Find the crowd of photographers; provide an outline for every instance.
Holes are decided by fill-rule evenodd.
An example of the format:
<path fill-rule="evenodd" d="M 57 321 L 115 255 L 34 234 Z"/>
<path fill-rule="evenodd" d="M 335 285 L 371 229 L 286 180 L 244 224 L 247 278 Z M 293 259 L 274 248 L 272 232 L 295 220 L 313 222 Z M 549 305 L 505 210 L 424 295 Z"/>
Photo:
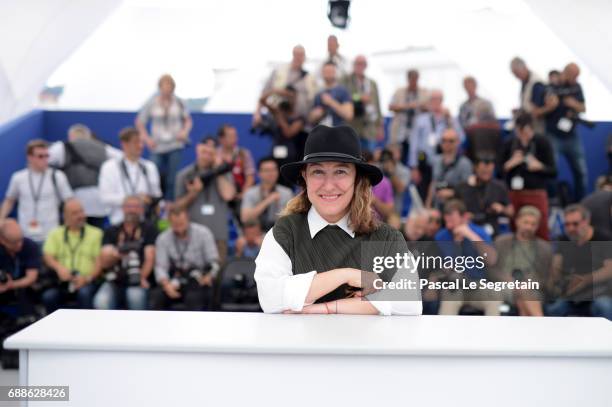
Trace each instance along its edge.
<path fill-rule="evenodd" d="M 207 136 L 195 144 L 196 161 L 181 170 L 182 152 L 189 144 L 192 121 L 184 102 L 174 94 L 175 82 L 169 74 L 159 78 L 159 92 L 149 100 L 137 116 L 134 127 L 119 132 L 120 150 L 100 142 L 84 124 L 70 127 L 67 141 L 49 145 L 43 140 L 32 140 L 26 148 L 27 167 L 12 175 L 0 212 L 0 304 L 17 304 L 19 316 L 41 315 L 63 306 L 104 309 L 217 309 L 223 269 L 235 257 L 256 258 L 264 235 L 296 191 L 279 176 L 279 165 L 302 158 L 306 134 L 316 124 L 350 124 L 360 135 L 364 159 L 380 166 L 386 176 L 373 190 L 373 209 L 381 220 L 401 230 L 409 244 L 424 243 L 415 252 L 431 250 L 431 242 L 441 243 L 435 250 L 443 252 L 444 242 L 460 243 L 463 254 L 488 252 L 488 266 L 500 280 L 530 280 L 542 282 L 538 295 L 489 299 L 466 293 L 423 291 L 425 313 L 463 314 L 473 308 L 488 315 L 500 315 L 504 303 L 513 304 L 518 315 L 598 315 L 612 319 L 612 251 L 610 247 L 612 177 L 603 173 L 595 192 L 587 196 L 587 177 L 584 150 L 577 133 L 586 104 L 578 80 L 579 68 L 570 63 L 560 72 L 552 71 L 548 81 L 538 78 L 519 57 L 512 60 L 509 68 L 520 81 L 520 103 L 509 122 L 513 127 L 501 128 L 491 103 L 478 95 L 476 78 L 466 77 L 463 84 L 468 97 L 455 118 L 444 105 L 441 90 L 420 88 L 418 70 L 408 70 L 406 85 L 395 92 L 388 108 L 394 114 L 386 132 L 376 81 L 366 75 L 367 59 L 360 54 L 351 63 L 340 53 L 337 38 L 328 37 L 328 57 L 316 75 L 305 70 L 305 49 L 296 45 L 291 63 L 276 68 L 266 83 L 253 116 L 253 132 L 273 138 L 272 150 L 255 164 L 250 150 L 239 146 L 237 129 L 230 124 L 222 125 L 215 136 Z M 562 155 L 567 159 L 573 174 L 573 192 L 557 181 L 557 161 Z M 450 279 L 448 270 L 429 275 L 430 280 Z M 463 280 L 481 277 L 469 270 L 460 276 Z M 146 145 L 151 161 L 141 157 Z M 8 218 L 18 203 L 16 220 Z"/>

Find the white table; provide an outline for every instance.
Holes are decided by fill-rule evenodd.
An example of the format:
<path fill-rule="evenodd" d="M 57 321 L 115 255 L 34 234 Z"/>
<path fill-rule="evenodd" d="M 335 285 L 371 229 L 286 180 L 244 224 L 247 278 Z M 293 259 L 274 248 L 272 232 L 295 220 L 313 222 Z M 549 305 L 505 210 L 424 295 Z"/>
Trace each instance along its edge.
<path fill-rule="evenodd" d="M 487 406 L 612 406 L 612 322 L 596 318 L 447 317 L 443 316 L 397 317 L 330 315 L 272 315 L 246 313 L 60 310 L 7 339 L 5 347 L 20 350 L 20 381 L 22 385 L 70 385 L 70 402 L 29 402 L 35 406 L 291 406 Z"/>

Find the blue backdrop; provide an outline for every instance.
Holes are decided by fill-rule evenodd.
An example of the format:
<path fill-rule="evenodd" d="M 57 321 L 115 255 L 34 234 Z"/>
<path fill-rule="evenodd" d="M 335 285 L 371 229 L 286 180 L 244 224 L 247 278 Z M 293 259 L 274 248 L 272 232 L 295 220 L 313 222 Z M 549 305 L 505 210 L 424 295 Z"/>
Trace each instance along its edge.
<path fill-rule="evenodd" d="M 74 123 L 83 123 L 92 129 L 98 137 L 108 143 L 118 147 L 118 132 L 124 127 L 134 125 L 135 112 L 47 111 L 35 110 L 0 127 L 0 163 L 2 163 L 2 171 L 0 175 L 0 194 L 4 194 L 11 174 L 25 165 L 25 147 L 28 141 L 34 138 L 41 138 L 51 141 L 65 139 L 68 128 Z M 240 145 L 251 149 L 255 161 L 270 153 L 271 142 L 269 138 L 250 134 L 251 114 L 243 114 L 193 113 L 192 117 L 194 122 L 191 138 L 194 142 L 206 135 L 215 134 L 219 126 L 224 123 L 230 123 L 238 129 Z M 590 188 L 593 189 L 595 178 L 608 171 L 608 163 L 606 153 L 606 143 L 608 135 L 612 133 L 612 122 L 598 122 L 593 130 L 581 126 L 579 132 L 585 148 L 589 172 Z M 560 173 L 559 178 L 571 182 L 571 176 L 567 164 L 563 161 L 559 163 Z M 195 156 L 193 144 L 184 151 L 183 161 L 184 165 L 193 162 Z"/>

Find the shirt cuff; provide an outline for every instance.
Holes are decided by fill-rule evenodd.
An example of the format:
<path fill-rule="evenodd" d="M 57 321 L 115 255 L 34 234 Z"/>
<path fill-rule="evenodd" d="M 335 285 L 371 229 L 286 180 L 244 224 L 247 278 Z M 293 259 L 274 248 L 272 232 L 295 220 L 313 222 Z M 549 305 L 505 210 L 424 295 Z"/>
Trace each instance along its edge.
<path fill-rule="evenodd" d="M 391 304 L 387 301 L 374 301 L 370 300 L 370 304 L 376 308 L 379 312 L 379 315 L 391 315 Z"/>
<path fill-rule="evenodd" d="M 371 304 L 379 311 L 379 315 L 422 315 L 422 301 L 370 301 Z"/>
<path fill-rule="evenodd" d="M 313 279 L 316 274 L 316 271 L 312 271 L 308 273 L 295 275 L 287 279 L 284 289 L 283 296 L 283 302 L 286 307 L 293 311 L 301 312 L 305 304 L 305 300 Z"/>

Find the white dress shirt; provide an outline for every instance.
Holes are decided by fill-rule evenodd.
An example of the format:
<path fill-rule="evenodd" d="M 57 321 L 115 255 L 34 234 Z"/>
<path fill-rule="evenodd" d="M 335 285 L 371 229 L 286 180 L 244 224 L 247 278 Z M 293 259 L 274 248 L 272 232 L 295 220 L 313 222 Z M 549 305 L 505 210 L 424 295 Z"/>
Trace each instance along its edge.
<path fill-rule="evenodd" d="M 304 306 L 312 304 L 305 302 L 312 280 L 317 272 L 316 270 L 303 274 L 293 275 L 291 259 L 273 236 L 274 227 L 266 233 L 259 254 L 255 260 L 256 264 L 255 276 L 260 304 L 265 313 L 279 313 L 286 310 L 301 311 Z M 377 301 L 371 300 L 370 303 L 378 310 L 381 315 L 420 315 L 422 311 L 422 301 Z M 307 216 L 311 239 L 315 237 L 322 229 L 331 224 L 322 218 L 312 206 Z M 348 223 L 348 213 L 335 224 L 348 234 L 352 239 L 356 236 Z M 406 278 L 418 279 L 413 272 L 409 275 L 400 269 L 395 275 L 393 279 Z"/>
<path fill-rule="evenodd" d="M 122 161 L 125 163 L 127 173 L 129 181 L 123 172 L 121 164 L 122 159 L 108 159 L 101 167 L 99 177 L 99 189 L 101 200 L 110 210 L 110 222 L 114 225 L 119 224 L 123 219 L 122 203 L 127 196 L 133 195 L 144 194 L 153 197 L 161 197 L 160 180 L 158 170 L 154 163 L 148 160 L 141 159 L 137 162 L 132 162 L 126 159 Z M 141 166 L 146 169 L 146 176 L 143 172 Z"/>

